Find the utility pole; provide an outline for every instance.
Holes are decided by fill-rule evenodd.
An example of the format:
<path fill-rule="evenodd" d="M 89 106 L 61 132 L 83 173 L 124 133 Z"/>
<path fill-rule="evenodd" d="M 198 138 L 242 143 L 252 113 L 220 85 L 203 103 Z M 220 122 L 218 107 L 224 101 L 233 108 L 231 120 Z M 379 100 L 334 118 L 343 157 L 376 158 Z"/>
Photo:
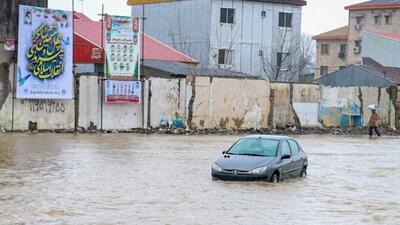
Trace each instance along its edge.
<path fill-rule="evenodd" d="M 103 133 L 103 112 L 104 96 L 104 92 L 103 94 L 104 89 L 103 84 L 105 71 L 103 66 L 103 71 L 100 76 L 100 90 L 101 94 L 100 113 L 100 128 Z M 102 4 L 101 23 L 101 43 L 102 53 L 104 61 L 104 65 L 106 65 L 106 60 L 104 48 L 104 19 L 106 15 L 105 16 L 104 9 L 104 4 Z"/>

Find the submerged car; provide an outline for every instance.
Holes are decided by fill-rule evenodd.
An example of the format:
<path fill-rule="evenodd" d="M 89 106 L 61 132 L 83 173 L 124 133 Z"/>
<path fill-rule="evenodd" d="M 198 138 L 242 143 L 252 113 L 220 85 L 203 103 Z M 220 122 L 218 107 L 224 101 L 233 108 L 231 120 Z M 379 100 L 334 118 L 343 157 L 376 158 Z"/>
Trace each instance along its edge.
<path fill-rule="evenodd" d="M 293 138 L 282 136 L 260 135 L 251 135 L 240 139 L 230 147 L 228 151 L 223 151 L 221 155 L 212 166 L 212 170 L 211 174 L 213 179 L 228 180 L 263 180 L 275 183 L 285 179 L 296 177 L 305 177 L 307 174 L 307 167 L 308 161 L 306 155 L 298 143 Z"/>

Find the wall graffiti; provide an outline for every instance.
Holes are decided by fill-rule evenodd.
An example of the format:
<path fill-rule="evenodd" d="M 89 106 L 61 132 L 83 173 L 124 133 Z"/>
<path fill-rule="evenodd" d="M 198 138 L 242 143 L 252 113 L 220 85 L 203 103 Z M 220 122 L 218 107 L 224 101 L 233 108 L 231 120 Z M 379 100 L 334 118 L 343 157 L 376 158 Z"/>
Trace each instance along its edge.
<path fill-rule="evenodd" d="M 50 100 L 28 100 L 29 102 L 29 106 L 30 112 L 45 112 L 50 114 L 51 113 L 64 113 L 66 109 L 64 103 L 56 101 Z M 25 101 L 21 100 L 21 104 L 24 104 L 24 102 Z"/>

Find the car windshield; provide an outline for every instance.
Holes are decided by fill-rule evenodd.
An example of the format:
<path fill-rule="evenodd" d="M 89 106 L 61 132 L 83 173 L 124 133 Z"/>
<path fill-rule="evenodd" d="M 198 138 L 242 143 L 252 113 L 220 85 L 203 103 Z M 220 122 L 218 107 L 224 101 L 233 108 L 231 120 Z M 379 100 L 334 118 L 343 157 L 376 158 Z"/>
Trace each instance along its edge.
<path fill-rule="evenodd" d="M 245 138 L 241 139 L 232 146 L 226 154 L 245 155 L 263 156 L 270 157 L 275 157 L 276 155 L 278 145 L 279 141 L 270 139 L 252 138 Z"/>

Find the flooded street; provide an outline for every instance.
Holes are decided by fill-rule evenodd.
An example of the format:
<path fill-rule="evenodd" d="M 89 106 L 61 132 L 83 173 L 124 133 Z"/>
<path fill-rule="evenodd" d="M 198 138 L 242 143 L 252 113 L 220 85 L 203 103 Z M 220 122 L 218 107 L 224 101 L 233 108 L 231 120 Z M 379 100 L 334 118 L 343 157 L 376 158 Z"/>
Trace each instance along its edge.
<path fill-rule="evenodd" d="M 400 137 L 386 137 L 379 139 L 370 139 L 364 137 L 310 136 L 297 137 L 309 158 L 308 178 L 303 179 L 295 179 L 275 184 L 263 182 L 228 182 L 211 180 L 210 169 L 214 159 L 231 145 L 238 137 L 234 136 L 171 136 L 123 134 L 93 135 L 53 134 L 1 134 L 0 139 L 0 224 L 269 224 L 400 224 Z"/>

